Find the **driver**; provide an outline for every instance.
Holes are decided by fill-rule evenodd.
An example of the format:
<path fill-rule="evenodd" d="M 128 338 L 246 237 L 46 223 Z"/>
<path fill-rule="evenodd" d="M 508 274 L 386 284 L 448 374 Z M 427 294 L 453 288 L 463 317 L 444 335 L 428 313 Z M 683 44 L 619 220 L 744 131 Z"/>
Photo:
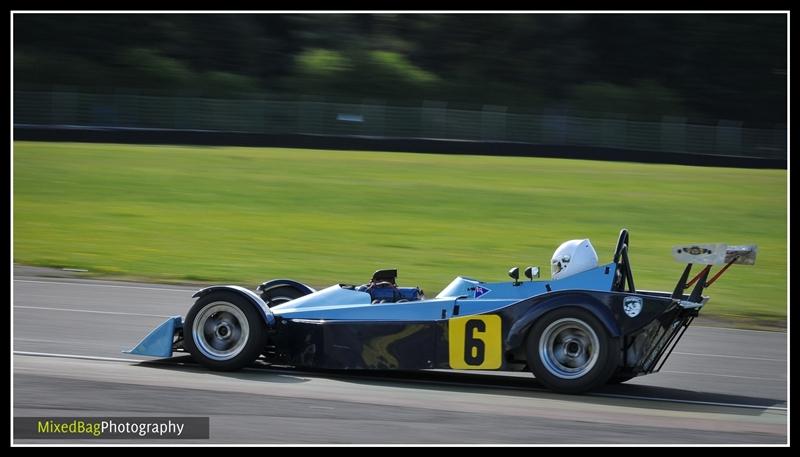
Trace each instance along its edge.
<path fill-rule="evenodd" d="M 551 259 L 551 272 L 553 280 L 562 279 L 591 269 L 597 267 L 598 262 L 598 258 L 595 250 L 587 238 L 582 240 L 570 240 L 563 243 L 557 248 Z"/>

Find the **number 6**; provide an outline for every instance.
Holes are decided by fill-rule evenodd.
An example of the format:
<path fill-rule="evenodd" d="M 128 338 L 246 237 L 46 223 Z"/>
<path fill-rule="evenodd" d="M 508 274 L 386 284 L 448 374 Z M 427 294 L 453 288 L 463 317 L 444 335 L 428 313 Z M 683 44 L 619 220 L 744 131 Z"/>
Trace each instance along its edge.
<path fill-rule="evenodd" d="M 449 365 L 454 369 L 499 369 L 502 365 L 502 335 L 501 328 L 502 322 L 499 315 L 474 315 L 452 319 L 448 322 L 449 356 Z"/>

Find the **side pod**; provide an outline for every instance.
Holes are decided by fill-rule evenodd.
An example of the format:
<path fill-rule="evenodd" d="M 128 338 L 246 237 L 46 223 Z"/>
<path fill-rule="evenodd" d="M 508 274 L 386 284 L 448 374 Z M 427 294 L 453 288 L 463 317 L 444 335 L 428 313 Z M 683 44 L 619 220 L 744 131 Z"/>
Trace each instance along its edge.
<path fill-rule="evenodd" d="M 171 357 L 173 352 L 173 345 L 175 334 L 183 328 L 183 321 L 181 316 L 174 316 L 169 318 L 153 330 L 146 336 L 133 348 L 126 351 L 122 351 L 123 353 L 143 355 L 159 357 Z"/>

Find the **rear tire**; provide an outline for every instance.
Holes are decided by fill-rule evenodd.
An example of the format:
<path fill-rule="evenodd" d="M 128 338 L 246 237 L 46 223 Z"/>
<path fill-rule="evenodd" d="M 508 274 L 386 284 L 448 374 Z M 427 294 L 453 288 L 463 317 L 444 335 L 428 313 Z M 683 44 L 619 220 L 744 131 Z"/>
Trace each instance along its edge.
<path fill-rule="evenodd" d="M 257 359 L 266 346 L 266 334 L 262 317 L 249 300 L 234 292 L 221 291 L 210 293 L 199 298 L 187 314 L 184 326 L 184 347 L 197 362 L 211 369 L 221 371 L 235 371 L 251 364 Z"/>
<path fill-rule="evenodd" d="M 589 311 L 576 307 L 568 307 L 552 311 L 539 318 L 531 328 L 526 344 L 528 363 L 535 377 L 544 385 L 553 391 L 572 394 L 586 392 L 606 383 L 617 368 L 619 349 L 619 339 L 611 337 L 603 324 Z"/>

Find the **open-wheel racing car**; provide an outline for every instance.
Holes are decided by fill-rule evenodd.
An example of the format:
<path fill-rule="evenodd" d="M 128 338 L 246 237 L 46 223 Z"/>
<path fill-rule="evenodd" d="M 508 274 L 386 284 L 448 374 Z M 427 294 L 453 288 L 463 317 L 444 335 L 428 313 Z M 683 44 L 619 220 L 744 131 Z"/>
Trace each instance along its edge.
<path fill-rule="evenodd" d="M 344 370 L 389 369 L 530 370 L 543 385 L 558 392 L 581 393 L 607 383 L 623 382 L 634 377 L 659 371 L 689 325 L 709 298 L 701 294 L 732 264 L 755 264 L 756 246 L 729 246 L 722 244 L 689 244 L 672 249 L 675 259 L 687 263 L 673 292 L 636 290 L 629 258 L 629 233 L 622 229 L 610 264 L 598 265 L 597 255 L 588 239 L 563 242 L 551 259 L 551 280 L 538 280 L 538 267 L 529 267 L 523 272 L 529 280 L 520 282 L 518 267 L 510 270 L 511 282 L 484 282 L 459 276 L 433 298 L 426 298 L 418 287 L 397 287 L 397 270 L 378 270 L 367 285 L 337 284 L 318 291 L 293 280 L 271 280 L 260 285 L 256 292 L 234 285 L 209 286 L 194 294 L 196 301 L 184 319 L 177 315 L 162 323 L 127 353 L 164 357 L 185 351 L 201 364 L 215 370 L 238 370 L 261 358 L 269 364 L 307 368 Z M 688 280 L 693 263 L 705 265 L 693 279 Z M 718 273 L 709 280 L 711 266 L 724 264 Z"/>

